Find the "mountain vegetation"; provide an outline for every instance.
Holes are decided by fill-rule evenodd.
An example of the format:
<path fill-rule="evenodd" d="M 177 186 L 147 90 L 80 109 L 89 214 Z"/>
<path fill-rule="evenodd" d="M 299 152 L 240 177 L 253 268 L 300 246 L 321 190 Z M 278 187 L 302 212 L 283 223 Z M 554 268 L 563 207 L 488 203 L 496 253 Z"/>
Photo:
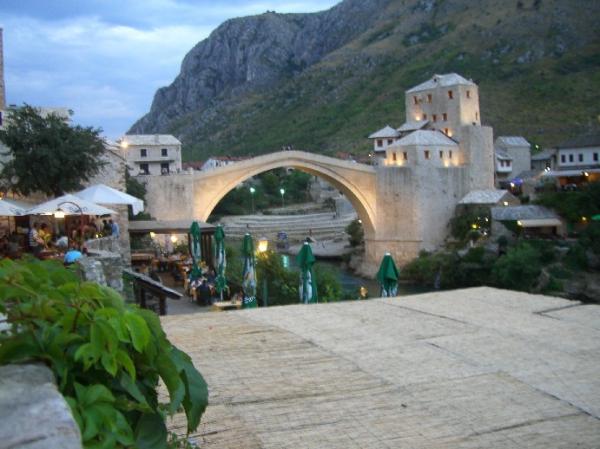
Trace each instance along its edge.
<path fill-rule="evenodd" d="M 289 144 L 299 149 L 330 154 L 340 151 L 367 152 L 370 146 L 365 136 L 387 124 L 398 127 L 404 120 L 404 91 L 438 73 L 456 72 L 479 83 L 483 123 L 494 127 L 496 135 L 517 134 L 543 146 L 555 145 L 566 138 L 600 128 L 600 36 L 597 20 L 600 15 L 600 3 L 594 0 L 509 0 L 501 2 L 489 0 L 345 0 L 329 10 L 310 14 L 266 14 L 229 20 L 191 50 L 183 60 L 181 72 L 171 85 L 157 90 L 150 112 L 132 126 L 130 133 L 172 133 L 184 141 L 184 159 L 192 160 L 220 154 L 241 155 L 268 153 Z"/>

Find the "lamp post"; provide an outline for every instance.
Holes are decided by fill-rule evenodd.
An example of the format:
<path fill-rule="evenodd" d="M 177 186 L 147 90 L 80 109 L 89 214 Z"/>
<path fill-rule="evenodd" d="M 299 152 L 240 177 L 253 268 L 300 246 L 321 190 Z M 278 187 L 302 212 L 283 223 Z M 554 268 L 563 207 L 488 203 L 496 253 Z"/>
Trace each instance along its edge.
<path fill-rule="evenodd" d="M 284 188 L 280 188 L 280 190 L 279 190 L 281 195 L 282 203 L 282 209 L 284 206 L 284 198 L 285 190 Z"/>
<path fill-rule="evenodd" d="M 252 214 L 256 213 L 255 212 L 254 195 L 254 194 L 256 191 L 256 190 L 252 185 L 249 189 L 251 196 L 251 200 Z"/>
<path fill-rule="evenodd" d="M 71 201 L 63 201 L 57 205 L 57 210 L 53 214 L 55 218 L 64 218 L 65 216 L 64 211 L 60 210 L 61 206 L 68 204 L 75 206 L 80 216 L 80 222 L 81 248 L 83 248 L 84 240 L 84 232 L 83 215 L 83 211 L 81 207 L 77 204 Z"/>
<path fill-rule="evenodd" d="M 267 279 L 266 272 L 263 270 L 262 288 L 263 292 L 262 296 L 263 298 L 263 307 L 268 307 L 268 292 Z M 259 255 L 265 255 L 262 257 L 266 257 L 266 252 L 268 249 L 268 242 L 267 238 L 263 236 L 263 237 L 259 239 L 257 248 Z"/>

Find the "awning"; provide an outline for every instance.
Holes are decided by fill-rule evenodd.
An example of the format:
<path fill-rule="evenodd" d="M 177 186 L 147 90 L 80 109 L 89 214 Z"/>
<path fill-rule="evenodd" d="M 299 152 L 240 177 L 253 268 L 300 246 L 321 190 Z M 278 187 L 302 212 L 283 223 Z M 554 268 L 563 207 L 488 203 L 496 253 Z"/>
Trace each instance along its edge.
<path fill-rule="evenodd" d="M 139 221 L 133 220 L 129 222 L 129 233 L 148 233 L 153 232 L 157 234 L 188 234 L 193 220 L 173 220 L 169 221 L 155 220 L 147 220 Z M 198 221 L 202 233 L 213 233 L 216 227 L 204 222 Z"/>
<path fill-rule="evenodd" d="M 544 227 L 553 227 L 562 226 L 562 222 L 558 219 L 552 218 L 546 219 L 535 219 L 519 220 L 518 223 L 521 227 L 525 228 Z"/>
<path fill-rule="evenodd" d="M 554 170 L 543 172 L 542 176 L 547 177 L 575 177 L 584 176 L 584 173 L 600 173 L 600 169 L 594 168 L 577 168 L 579 169 L 558 170 Z"/>
<path fill-rule="evenodd" d="M 142 200 L 126 193 L 102 184 L 98 184 L 87 188 L 74 194 L 78 197 L 97 204 L 122 204 L 131 205 L 134 216 L 143 211 L 144 205 Z"/>

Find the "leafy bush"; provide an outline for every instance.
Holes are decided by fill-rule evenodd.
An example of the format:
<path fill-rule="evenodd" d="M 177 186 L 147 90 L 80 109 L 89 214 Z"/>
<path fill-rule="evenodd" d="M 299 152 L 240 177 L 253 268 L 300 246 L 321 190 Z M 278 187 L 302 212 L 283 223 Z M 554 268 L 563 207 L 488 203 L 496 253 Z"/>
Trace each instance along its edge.
<path fill-rule="evenodd" d="M 489 208 L 482 207 L 478 207 L 458 214 L 453 217 L 450 222 L 451 231 L 451 235 L 458 240 L 463 241 L 468 238 L 473 231 L 484 231 L 489 232 L 490 222 L 490 212 Z"/>
<path fill-rule="evenodd" d="M 299 277 L 297 272 L 287 270 L 283 265 L 280 255 L 273 251 L 268 251 L 258 255 L 256 264 L 257 274 L 259 303 L 263 303 L 264 297 L 263 284 L 265 278 L 267 281 L 268 305 L 280 305 L 295 304 L 299 302 L 299 295 L 298 291 L 299 281 Z"/>
<path fill-rule="evenodd" d="M 534 247 L 526 243 L 510 248 L 505 255 L 497 259 L 493 266 L 492 271 L 496 284 L 501 287 L 511 289 L 527 291 L 533 286 L 541 271 L 541 255 Z"/>
<path fill-rule="evenodd" d="M 333 302 L 345 299 L 345 293 L 339 280 L 339 273 L 336 269 L 329 265 L 325 265 L 317 263 L 314 267 L 314 271 L 318 277 L 317 284 L 318 298 L 319 302 Z"/>
<path fill-rule="evenodd" d="M 80 428 L 85 448 L 168 448 L 168 435 L 165 423 L 165 414 L 173 414 L 182 406 L 187 416 L 187 432 L 195 430 L 207 405 L 208 395 L 206 383 L 188 356 L 170 343 L 162 329 L 158 318 L 154 313 L 126 304 L 114 290 L 89 282 L 82 282 L 74 272 L 53 261 L 19 261 L 2 260 L 0 264 L 0 312 L 6 315 L 11 329 L 0 333 L 0 364 L 39 361 L 48 365 L 55 375 L 59 389 L 66 399 Z M 160 378 L 166 386 L 171 400 L 165 404 L 159 403 L 157 389 Z"/>
<path fill-rule="evenodd" d="M 348 235 L 349 242 L 352 247 L 356 247 L 364 243 L 364 231 L 361 222 L 358 220 L 354 220 L 346 226 L 345 231 Z"/>

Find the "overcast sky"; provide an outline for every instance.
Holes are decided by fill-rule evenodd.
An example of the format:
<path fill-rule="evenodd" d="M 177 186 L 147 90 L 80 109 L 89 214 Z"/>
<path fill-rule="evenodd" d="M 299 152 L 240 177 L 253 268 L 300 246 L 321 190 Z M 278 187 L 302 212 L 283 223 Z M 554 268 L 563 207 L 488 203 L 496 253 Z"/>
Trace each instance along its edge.
<path fill-rule="evenodd" d="M 286 1 L 264 0 L 68 0 L 0 0 L 0 27 L 4 27 L 4 61 L 7 103 L 20 105 L 24 103 L 39 106 L 65 106 L 75 111 L 74 121 L 79 124 L 103 128 L 106 136 L 115 139 L 124 133 L 134 121 L 148 111 L 156 88 L 170 84 L 177 74 L 184 55 L 199 41 L 205 38 L 221 23 L 229 18 L 262 13 L 268 10 L 280 12 L 310 12 L 328 9 L 340 0 L 290 0 Z"/>

